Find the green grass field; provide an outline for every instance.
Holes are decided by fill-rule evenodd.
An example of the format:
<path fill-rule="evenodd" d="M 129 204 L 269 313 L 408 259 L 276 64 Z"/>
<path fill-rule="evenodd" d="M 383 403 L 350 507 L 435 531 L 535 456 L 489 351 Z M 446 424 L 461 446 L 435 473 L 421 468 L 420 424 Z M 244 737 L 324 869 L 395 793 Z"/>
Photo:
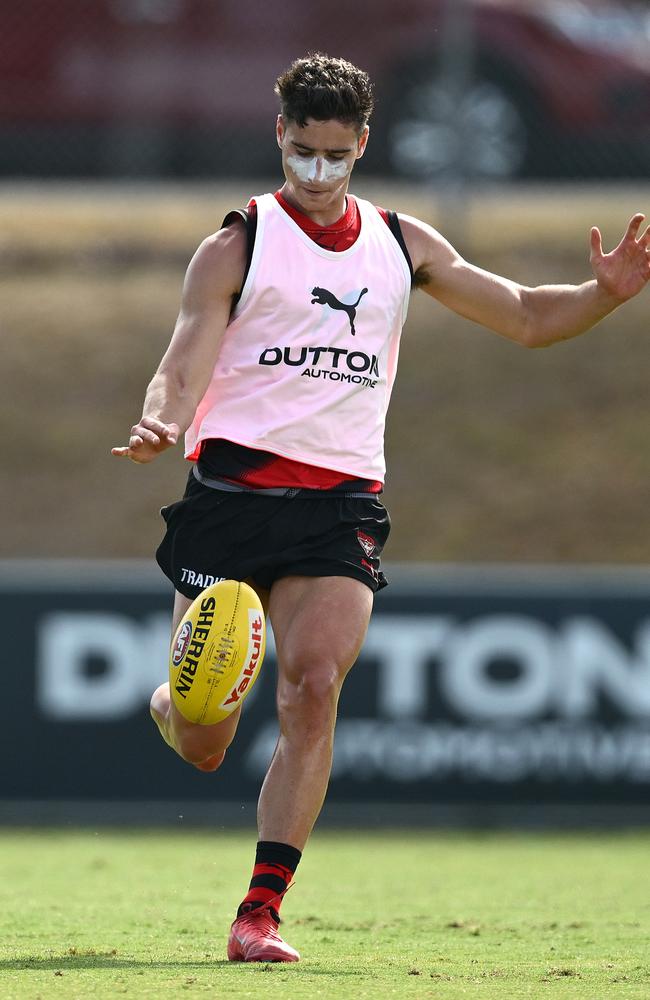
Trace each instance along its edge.
<path fill-rule="evenodd" d="M 235 833 L 64 832 L 43 830 L 0 833 L 1 880 L 0 991 L 1 998 L 165 998 L 187 996 L 282 998 L 480 998 L 648 998 L 650 994 L 648 834 L 576 835 L 354 832 L 315 834 L 284 906 L 284 935 L 304 956 L 298 965 L 233 965 L 225 962 L 225 934 L 249 873 L 254 835 Z"/>

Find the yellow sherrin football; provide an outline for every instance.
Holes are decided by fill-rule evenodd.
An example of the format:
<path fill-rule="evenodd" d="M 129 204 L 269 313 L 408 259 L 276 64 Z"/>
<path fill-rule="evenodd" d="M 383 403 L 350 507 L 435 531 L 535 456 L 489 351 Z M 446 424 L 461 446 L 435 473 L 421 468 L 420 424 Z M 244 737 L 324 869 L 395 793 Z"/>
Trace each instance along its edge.
<path fill-rule="evenodd" d="M 171 645 L 169 671 L 171 697 L 176 707 L 189 722 L 207 725 L 222 721 L 238 707 L 251 689 L 259 673 L 265 652 L 266 632 L 264 613 L 259 597 L 249 585 L 239 581 L 225 580 L 209 586 L 195 600 L 181 620 Z"/>

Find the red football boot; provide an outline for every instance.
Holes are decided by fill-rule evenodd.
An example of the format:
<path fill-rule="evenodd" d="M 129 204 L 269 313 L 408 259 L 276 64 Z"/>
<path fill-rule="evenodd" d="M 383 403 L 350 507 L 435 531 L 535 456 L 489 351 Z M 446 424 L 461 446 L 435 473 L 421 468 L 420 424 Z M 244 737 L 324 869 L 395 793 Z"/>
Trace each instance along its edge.
<path fill-rule="evenodd" d="M 299 953 L 282 939 L 278 933 L 278 924 L 270 912 L 274 899 L 265 904 L 241 915 L 232 924 L 228 941 L 227 956 L 229 961 L 258 962 L 294 962 L 300 959 Z"/>

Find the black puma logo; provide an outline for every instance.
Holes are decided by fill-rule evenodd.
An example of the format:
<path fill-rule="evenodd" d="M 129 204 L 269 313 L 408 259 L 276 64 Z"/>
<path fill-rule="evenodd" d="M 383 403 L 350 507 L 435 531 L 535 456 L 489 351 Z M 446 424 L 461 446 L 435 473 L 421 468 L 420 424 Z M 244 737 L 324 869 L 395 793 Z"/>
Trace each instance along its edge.
<path fill-rule="evenodd" d="M 315 297 L 311 299 L 311 304 L 329 305 L 332 309 L 346 311 L 350 322 L 351 334 L 355 336 L 355 331 L 354 320 L 356 316 L 356 309 L 363 295 L 368 292 L 368 288 L 362 289 L 357 300 L 354 304 L 348 304 L 340 302 L 333 293 L 326 289 L 317 286 L 313 288 L 311 294 Z"/>

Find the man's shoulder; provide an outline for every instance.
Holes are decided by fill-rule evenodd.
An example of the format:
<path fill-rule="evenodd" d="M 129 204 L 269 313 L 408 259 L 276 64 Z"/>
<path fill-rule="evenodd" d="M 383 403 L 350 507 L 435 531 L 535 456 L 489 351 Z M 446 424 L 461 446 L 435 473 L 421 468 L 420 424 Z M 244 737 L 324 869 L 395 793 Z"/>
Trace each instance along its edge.
<path fill-rule="evenodd" d="M 243 218 L 240 222 L 236 220 L 206 237 L 197 248 L 188 269 L 187 279 L 194 286 L 212 287 L 215 295 L 224 294 L 230 296 L 238 294 L 241 288 L 247 260 L 247 240 L 245 224 Z"/>
<path fill-rule="evenodd" d="M 413 269 L 413 282 L 415 287 L 427 285 L 432 270 L 440 259 L 447 259 L 450 246 L 441 234 L 430 225 L 415 217 L 402 213 L 398 213 L 399 224 L 405 245 L 411 258 Z"/>
<path fill-rule="evenodd" d="M 213 264 L 218 266 L 222 266 L 229 261 L 236 262 L 240 259 L 244 259 L 246 254 L 246 225 L 245 218 L 233 212 L 226 218 L 224 226 L 207 236 L 198 247 L 196 254 L 207 265 Z"/>

